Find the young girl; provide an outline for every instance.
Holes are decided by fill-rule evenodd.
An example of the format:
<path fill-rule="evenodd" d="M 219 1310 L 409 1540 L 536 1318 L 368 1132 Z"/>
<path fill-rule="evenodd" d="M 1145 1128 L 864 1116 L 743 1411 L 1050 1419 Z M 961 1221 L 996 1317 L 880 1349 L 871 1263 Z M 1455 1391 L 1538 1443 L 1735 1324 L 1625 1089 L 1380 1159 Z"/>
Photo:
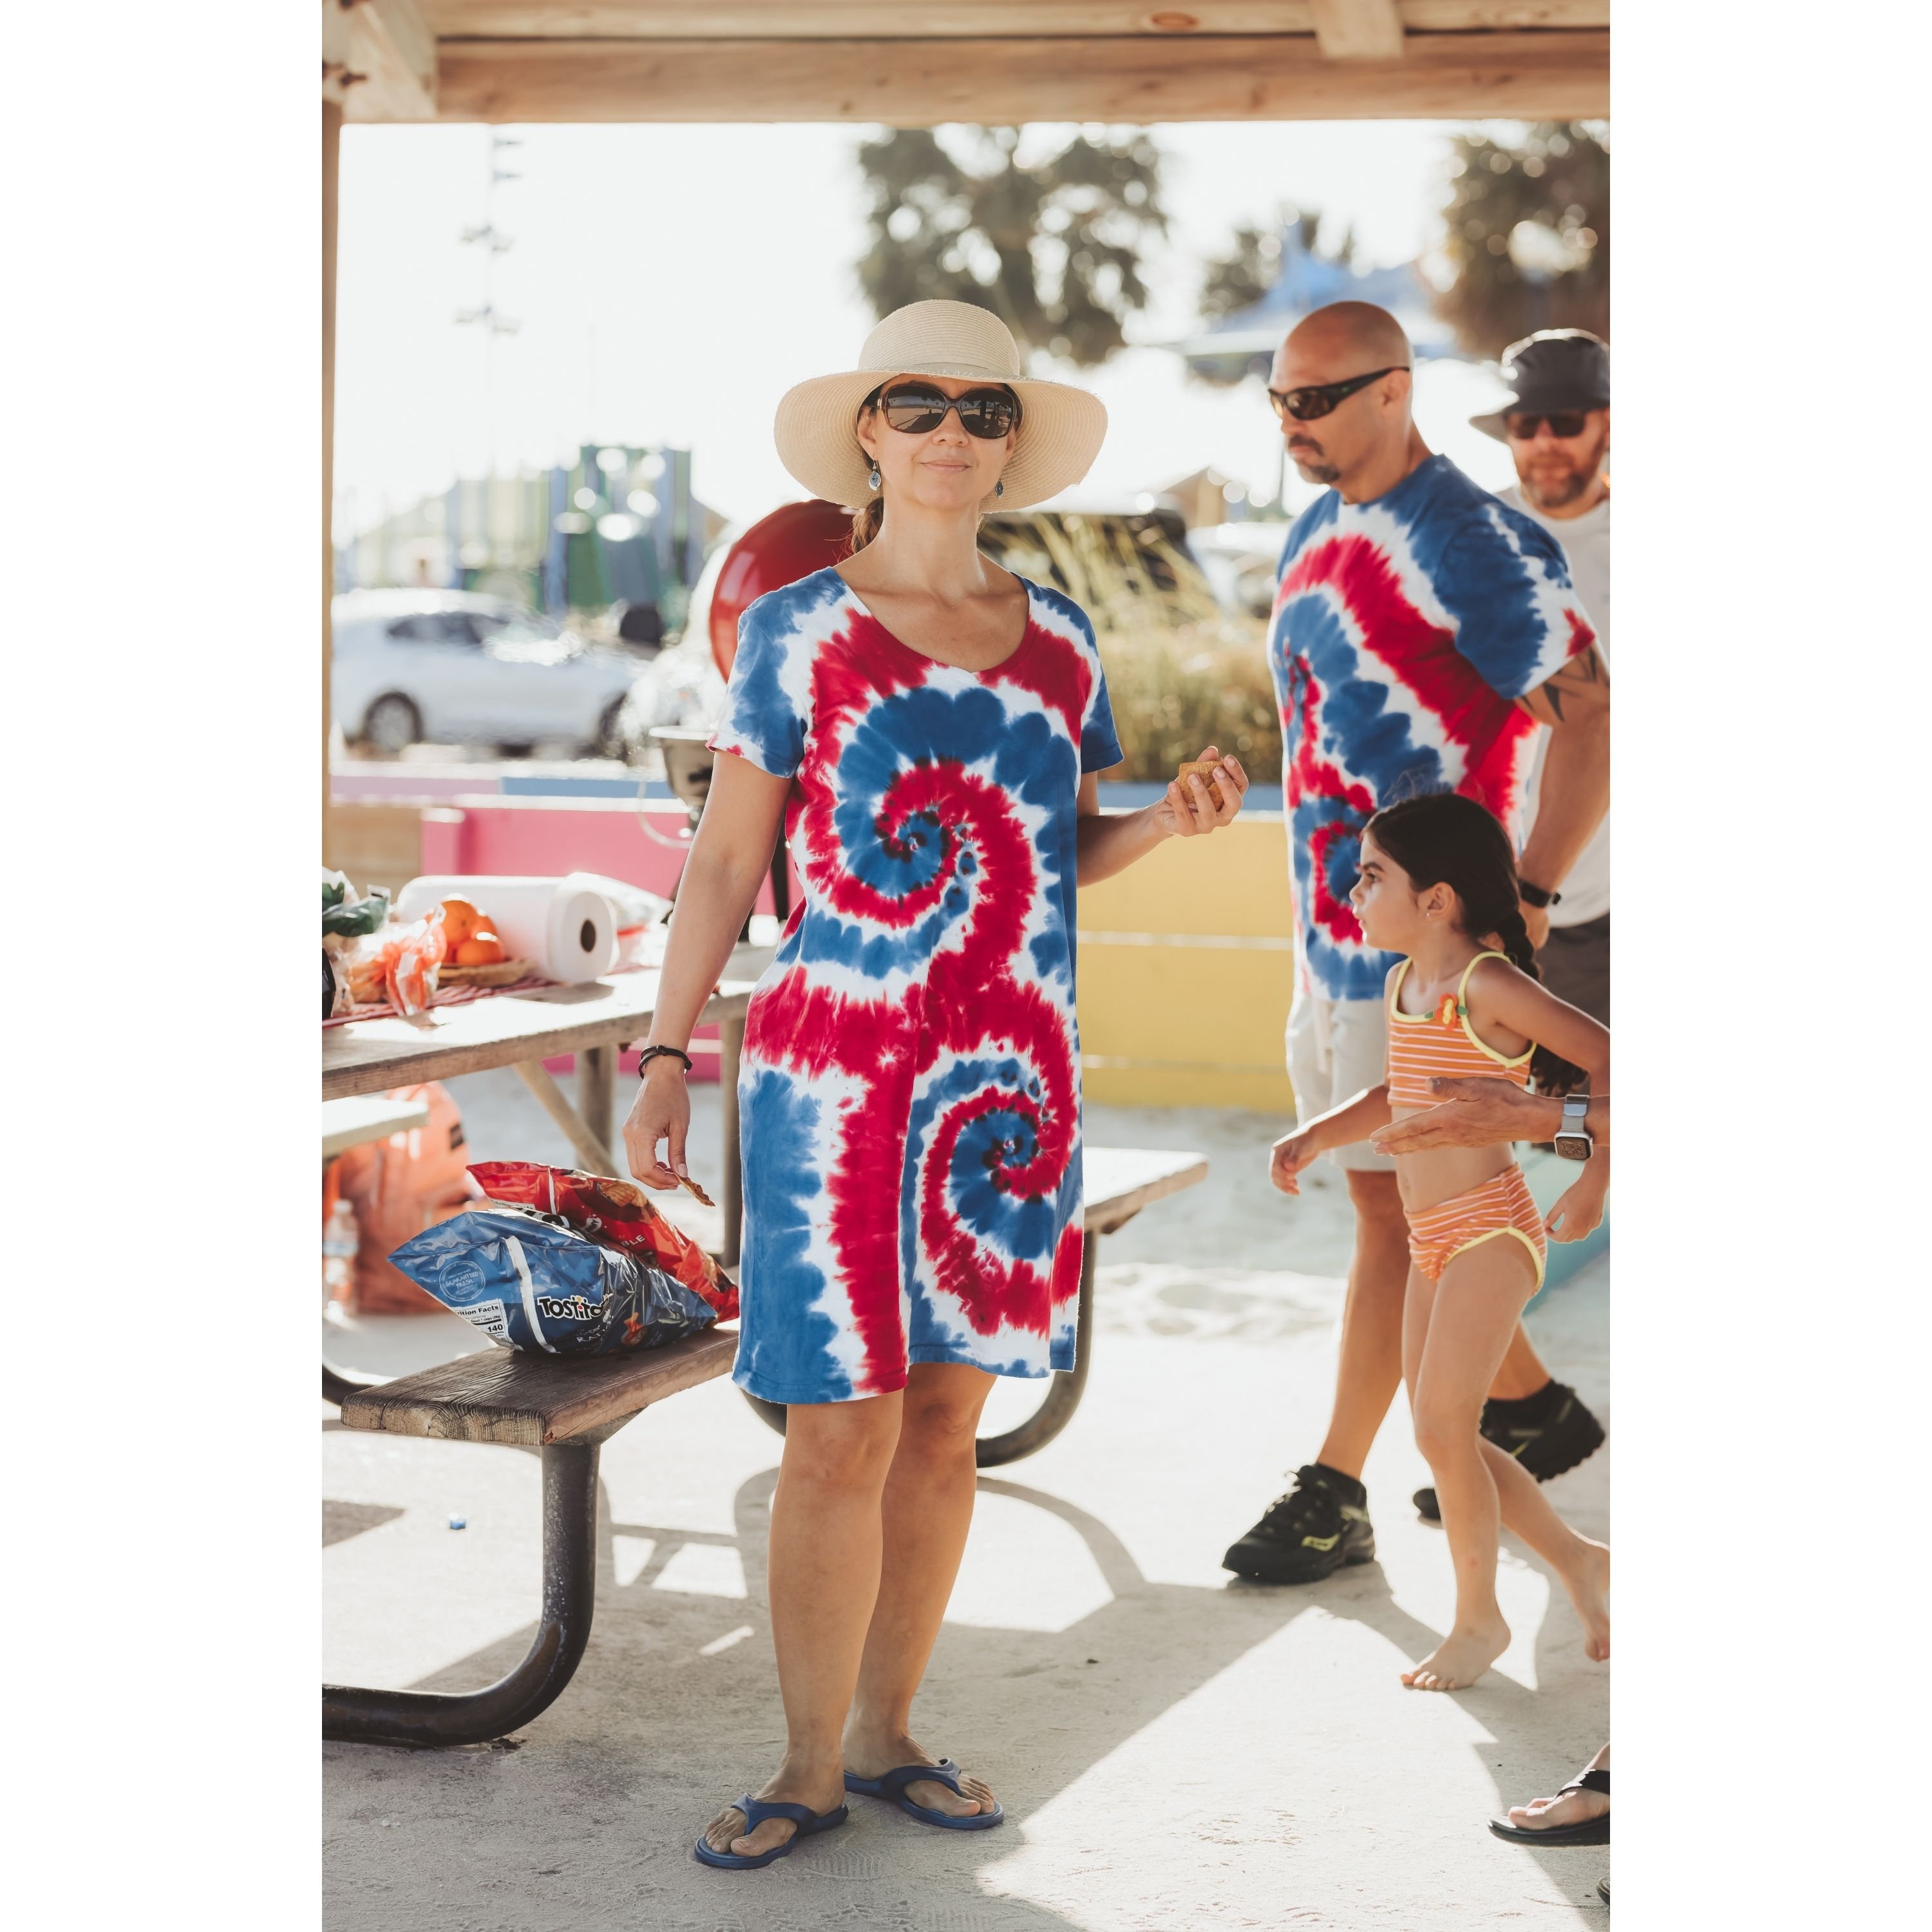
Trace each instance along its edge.
<path fill-rule="evenodd" d="M 1411 1688 L 1448 1691 L 1472 1684 L 1502 1653 L 1510 1640 L 1495 1594 L 1499 1519 L 1556 1570 L 1584 1628 L 1586 1654 L 1607 1659 L 1609 1550 L 1563 1524 L 1531 1475 L 1478 1432 L 1482 1405 L 1524 1306 L 1544 1279 L 1546 1228 L 1508 1144 L 1399 1155 L 1396 1175 L 1411 1233 L 1402 1359 L 1418 1442 L 1432 1471 L 1456 1580 L 1454 1629 L 1402 1682 Z M 1395 1118 L 1436 1104 L 1427 1084 L 1432 1076 L 1485 1076 L 1563 1092 L 1587 1077 L 1596 1093 L 1608 1091 L 1608 1030 L 1541 987 L 1522 916 L 1511 844 L 1499 822 L 1477 801 L 1445 793 L 1413 798 L 1377 812 L 1364 830 L 1352 905 L 1369 944 L 1404 956 L 1385 981 L 1390 1029 L 1387 1079 L 1275 1144 L 1270 1178 L 1285 1192 L 1298 1192 L 1298 1173 L 1322 1151 L 1361 1141 Z M 1559 1240 L 1580 1240 L 1600 1221 L 1609 1177 L 1606 1152 L 1591 1157 L 1550 1216 L 1549 1230 Z"/>

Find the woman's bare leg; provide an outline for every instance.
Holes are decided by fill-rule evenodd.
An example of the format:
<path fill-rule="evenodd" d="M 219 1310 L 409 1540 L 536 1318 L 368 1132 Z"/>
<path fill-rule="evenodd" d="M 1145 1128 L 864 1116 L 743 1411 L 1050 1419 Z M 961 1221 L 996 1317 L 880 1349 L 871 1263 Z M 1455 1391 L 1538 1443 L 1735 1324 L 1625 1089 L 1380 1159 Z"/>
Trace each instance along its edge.
<path fill-rule="evenodd" d="M 773 1640 L 788 1736 L 785 1758 L 756 1796 L 803 1803 L 820 1814 L 843 1802 L 842 1737 L 879 1589 L 881 1559 L 881 1496 L 900 1433 L 902 1396 L 898 1393 L 848 1402 L 791 1405 L 770 1532 L 769 1589 Z M 745 1815 L 734 1805 L 720 1813 L 704 1832 L 712 1849 L 750 1856 L 772 1849 L 796 1833 L 791 1820 L 771 1818 L 744 1836 Z"/>
<path fill-rule="evenodd" d="M 980 1417 L 995 1378 L 976 1369 L 958 1364 L 914 1364 L 909 1372 L 898 1444 L 884 1492 L 884 1555 L 880 1580 L 844 1739 L 844 1765 L 860 1777 L 874 1777 L 905 1764 L 938 1760 L 912 1738 L 910 1707 L 931 1656 L 962 1558 L 971 1519 L 976 1484 L 975 1442 Z M 962 1796 L 936 1782 L 917 1782 L 907 1789 L 913 1802 L 959 1816 L 993 1808 L 991 1788 L 970 1777 L 962 1778 Z"/>

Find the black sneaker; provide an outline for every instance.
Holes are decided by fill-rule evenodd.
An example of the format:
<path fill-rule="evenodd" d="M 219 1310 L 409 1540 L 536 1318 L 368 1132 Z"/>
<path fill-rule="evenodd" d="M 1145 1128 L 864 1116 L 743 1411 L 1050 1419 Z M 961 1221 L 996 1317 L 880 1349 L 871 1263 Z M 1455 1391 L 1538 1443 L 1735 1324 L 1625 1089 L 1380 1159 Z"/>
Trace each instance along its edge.
<path fill-rule="evenodd" d="M 1513 1455 L 1540 1484 L 1580 1465 L 1606 1439 L 1601 1424 L 1569 1386 L 1552 1381 L 1533 1396 L 1514 1401 L 1486 1402 L 1480 1426 L 1483 1436 Z M 1434 1489 L 1416 1491 L 1413 1500 L 1419 1514 L 1427 1521 L 1440 1522 L 1440 1511 Z"/>
<path fill-rule="evenodd" d="M 1375 1556 L 1372 1529 L 1366 1508 L 1366 1491 L 1361 1483 L 1318 1463 L 1301 1467 L 1296 1473 L 1294 1487 L 1271 1504 L 1261 1520 L 1226 1552 L 1222 1567 L 1236 1574 L 1267 1582 L 1300 1583 L 1323 1580 L 1344 1565 L 1370 1562 Z"/>

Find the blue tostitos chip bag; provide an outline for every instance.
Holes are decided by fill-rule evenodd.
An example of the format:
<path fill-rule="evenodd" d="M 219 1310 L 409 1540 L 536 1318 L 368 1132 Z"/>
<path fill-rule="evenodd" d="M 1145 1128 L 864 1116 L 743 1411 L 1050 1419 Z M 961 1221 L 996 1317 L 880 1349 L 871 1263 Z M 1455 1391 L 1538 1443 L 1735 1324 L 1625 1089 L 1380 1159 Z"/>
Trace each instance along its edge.
<path fill-rule="evenodd" d="M 712 1324 L 716 1313 L 699 1295 L 673 1276 L 613 1247 L 605 1246 L 550 1216 L 530 1208 L 487 1201 L 429 1228 L 394 1251 L 388 1259 L 412 1281 L 502 1346 L 530 1352 L 562 1355 L 600 1355 L 673 1342 Z"/>

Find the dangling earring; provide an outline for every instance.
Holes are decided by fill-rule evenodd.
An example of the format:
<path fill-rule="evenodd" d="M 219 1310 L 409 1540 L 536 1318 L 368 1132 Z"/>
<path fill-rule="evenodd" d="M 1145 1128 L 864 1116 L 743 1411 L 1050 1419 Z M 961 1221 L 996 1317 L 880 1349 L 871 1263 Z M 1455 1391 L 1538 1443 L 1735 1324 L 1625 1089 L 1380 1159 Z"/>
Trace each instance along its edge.
<path fill-rule="evenodd" d="M 1004 487 L 1003 480 L 996 482 L 994 493 L 996 498 L 1003 496 Z"/>
<path fill-rule="evenodd" d="M 875 493 L 880 489 L 881 484 L 880 473 L 875 460 L 870 470 L 868 478 L 868 488 Z"/>

